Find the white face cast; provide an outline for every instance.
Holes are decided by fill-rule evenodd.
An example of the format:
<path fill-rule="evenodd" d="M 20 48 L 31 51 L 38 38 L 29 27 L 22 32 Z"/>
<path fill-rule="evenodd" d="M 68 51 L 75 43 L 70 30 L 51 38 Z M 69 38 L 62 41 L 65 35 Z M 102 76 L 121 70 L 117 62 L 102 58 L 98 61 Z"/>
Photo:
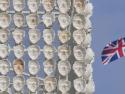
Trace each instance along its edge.
<path fill-rule="evenodd" d="M 50 60 L 46 60 L 43 64 L 44 68 L 44 72 L 49 76 L 53 75 L 53 74 L 55 71 L 55 66 L 54 62 Z"/>
<path fill-rule="evenodd" d="M 55 90 L 57 85 L 57 82 L 56 78 L 51 77 L 47 77 L 44 79 L 44 83 L 45 89 L 47 92 L 51 92 Z"/>
<path fill-rule="evenodd" d="M 13 4 L 15 11 L 19 12 L 23 10 L 24 6 L 23 0 L 20 0 L 16 1 L 18 0 L 13 0 Z"/>
<path fill-rule="evenodd" d="M 38 4 L 37 0 L 28 0 L 28 6 L 30 10 L 30 11 L 34 13 L 35 12 L 37 12 L 38 8 Z"/>
<path fill-rule="evenodd" d="M 93 80 L 89 80 L 89 81 L 86 87 L 86 92 L 87 94 L 91 94 L 95 92 L 95 85 Z"/>
<path fill-rule="evenodd" d="M 35 45 L 33 45 L 29 47 L 28 50 L 28 54 L 31 59 L 36 60 L 40 54 L 40 48 Z"/>
<path fill-rule="evenodd" d="M 10 22 L 10 18 L 8 14 L 4 13 L 0 13 L 0 27 L 5 28 L 7 28 L 9 26 Z"/>
<path fill-rule="evenodd" d="M 86 37 L 86 32 L 83 30 L 77 30 L 73 32 L 73 37 L 76 43 L 78 44 L 82 44 Z"/>
<path fill-rule="evenodd" d="M 71 66 L 69 61 L 59 61 L 58 66 L 59 73 L 63 76 L 67 76 L 69 73 L 71 69 Z"/>
<path fill-rule="evenodd" d="M 5 11 L 8 9 L 9 5 L 9 1 L 7 0 L 1 0 L 0 3 L 0 10 Z"/>
<path fill-rule="evenodd" d="M 57 0 L 57 2 L 59 9 L 60 12 L 65 14 L 66 13 L 68 12 L 71 6 L 71 1 L 69 0 Z"/>
<path fill-rule="evenodd" d="M 60 22 L 60 27 L 64 29 L 69 25 L 70 21 L 70 16 L 67 14 L 61 14 L 58 16 L 59 24 Z"/>
<path fill-rule="evenodd" d="M 9 66 L 10 68 L 8 61 L 6 60 L 0 60 L 0 72 L 2 75 L 6 75 L 9 71 Z"/>
<path fill-rule="evenodd" d="M 8 38 L 8 31 L 6 30 L 1 29 L 0 32 L 0 42 L 4 43 L 7 42 Z"/>
<path fill-rule="evenodd" d="M 76 91 L 80 93 L 84 93 L 85 91 L 86 85 L 86 81 L 83 79 L 81 78 L 77 78 L 79 79 L 75 79 L 74 82 L 74 87 Z"/>
<path fill-rule="evenodd" d="M 54 56 L 55 48 L 53 46 L 49 46 L 45 45 L 43 49 L 43 51 L 45 58 L 49 60 L 53 58 Z"/>
<path fill-rule="evenodd" d="M 37 88 L 38 88 L 39 82 L 37 78 L 31 77 L 27 80 L 27 85 L 29 90 L 32 92 L 36 92 Z"/>
<path fill-rule="evenodd" d="M 24 24 L 24 16 L 21 14 L 14 14 L 14 16 L 13 17 L 15 26 L 17 26 L 19 28 L 23 26 Z"/>
<path fill-rule="evenodd" d="M 86 49 L 81 47 L 82 46 L 74 46 L 73 50 L 74 56 L 76 59 L 77 60 L 84 60 L 86 53 Z"/>
<path fill-rule="evenodd" d="M 90 18 L 91 17 L 93 12 L 91 11 L 93 11 L 93 7 L 92 3 L 87 3 L 85 7 L 85 8 L 84 12 L 86 17 L 87 16 Z"/>
<path fill-rule="evenodd" d="M 45 29 L 43 32 L 43 37 L 46 44 L 51 45 L 54 39 L 55 35 L 53 31 L 51 30 L 53 29 Z"/>
<path fill-rule="evenodd" d="M 73 19 L 73 26 L 77 29 L 83 29 L 84 26 L 86 22 L 84 16 L 80 15 L 78 15 L 76 14 Z"/>
<path fill-rule="evenodd" d="M 24 54 L 24 49 L 23 45 L 16 45 L 18 46 L 14 46 L 14 53 L 17 59 L 18 57 L 18 59 L 21 58 Z"/>
<path fill-rule="evenodd" d="M 1 92 L 6 91 L 7 91 L 7 90 L 9 86 L 9 82 L 10 82 L 8 77 L 2 76 L 0 76 L 0 91 L 3 91 Z"/>
<path fill-rule="evenodd" d="M 8 46 L 4 44 L 0 44 L 0 57 L 2 58 L 6 58 L 7 57 L 9 53 Z"/>
<path fill-rule="evenodd" d="M 69 81 L 63 80 L 59 80 L 58 84 L 59 88 L 59 90 L 64 94 L 68 94 L 66 93 L 70 90 L 71 86 L 71 82 Z"/>
<path fill-rule="evenodd" d="M 43 21 L 46 27 L 52 26 L 54 19 L 53 21 L 54 18 L 52 14 L 48 13 L 47 13 L 43 15 Z"/>
<path fill-rule="evenodd" d="M 23 77 L 19 76 L 17 76 L 13 78 L 13 86 L 16 91 L 21 91 L 23 89 L 25 81 Z"/>
<path fill-rule="evenodd" d="M 30 42 L 34 44 L 38 42 L 40 40 L 41 34 L 40 32 L 35 29 L 30 29 L 29 32 L 29 36 Z"/>
<path fill-rule="evenodd" d="M 69 46 L 65 45 L 62 45 L 58 47 L 58 55 L 61 60 L 67 60 L 69 57 L 71 53 L 71 48 Z"/>
<path fill-rule="evenodd" d="M 45 10 L 45 11 L 50 12 L 53 10 L 54 4 L 54 0 L 42 0 L 42 4 Z"/>
<path fill-rule="evenodd" d="M 86 36 L 85 41 L 84 39 L 83 45 L 87 46 L 85 47 L 90 47 L 91 45 L 92 37 L 90 33 L 89 32 Z"/>
<path fill-rule="evenodd" d="M 27 23 L 29 27 L 30 28 L 35 29 L 38 23 L 37 15 L 33 14 L 31 14 L 26 17 Z"/>
<path fill-rule="evenodd" d="M 65 43 L 69 41 L 71 36 L 70 32 L 66 31 L 59 31 L 58 35 L 59 37 L 59 41 L 60 39 L 61 43 Z"/>
<path fill-rule="evenodd" d="M 30 62 L 29 60 L 28 66 L 30 74 L 35 75 L 39 72 L 40 66 L 38 62 L 36 61 L 31 60 Z"/>

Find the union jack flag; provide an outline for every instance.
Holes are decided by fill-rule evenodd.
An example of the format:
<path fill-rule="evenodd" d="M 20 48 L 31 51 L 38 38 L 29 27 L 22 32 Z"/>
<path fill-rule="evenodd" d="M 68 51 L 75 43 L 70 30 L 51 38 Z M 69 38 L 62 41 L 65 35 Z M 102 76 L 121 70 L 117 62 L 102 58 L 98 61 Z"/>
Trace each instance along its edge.
<path fill-rule="evenodd" d="M 105 65 L 111 63 L 111 62 L 116 60 L 124 56 L 125 56 L 125 38 L 121 38 L 117 40 L 109 43 L 109 45 L 108 43 L 104 49 L 103 48 L 102 55 L 102 63 Z"/>

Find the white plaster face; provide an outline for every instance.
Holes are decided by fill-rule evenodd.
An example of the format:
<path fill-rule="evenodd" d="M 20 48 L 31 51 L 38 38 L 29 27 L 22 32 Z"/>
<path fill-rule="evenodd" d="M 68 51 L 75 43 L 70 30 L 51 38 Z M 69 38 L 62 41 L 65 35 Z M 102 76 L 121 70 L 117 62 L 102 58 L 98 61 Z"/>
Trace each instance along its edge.
<path fill-rule="evenodd" d="M 8 14 L 4 13 L 0 13 L 0 27 L 5 28 L 7 28 L 9 26 L 10 22 L 10 18 Z"/>
<path fill-rule="evenodd" d="M 8 46 L 4 44 L 0 44 L 0 57 L 2 58 L 6 58 L 8 56 L 9 52 Z"/>
<path fill-rule="evenodd" d="M 85 91 L 86 85 L 86 81 L 85 80 L 81 78 L 78 78 L 74 80 L 74 87 L 76 91 L 80 93 L 84 93 Z"/>
<path fill-rule="evenodd" d="M 55 35 L 55 34 L 52 29 L 44 29 L 43 33 L 43 37 L 46 44 L 51 45 L 54 39 Z"/>
<path fill-rule="evenodd" d="M 24 49 L 23 45 L 16 45 L 18 46 L 14 46 L 14 53 L 17 59 L 18 57 L 18 59 L 22 57 L 23 57 L 24 53 Z"/>
<path fill-rule="evenodd" d="M 13 4 L 15 11 L 20 12 L 23 10 L 24 6 L 23 0 L 20 0 L 16 1 L 18 0 L 13 0 Z"/>
<path fill-rule="evenodd" d="M 78 44 L 82 44 L 86 37 L 86 32 L 83 30 L 77 30 L 73 32 L 73 37 L 76 43 Z"/>
<path fill-rule="evenodd" d="M 71 69 L 71 66 L 69 61 L 59 61 L 58 63 L 58 67 L 59 73 L 63 76 L 67 76 L 69 73 Z"/>
<path fill-rule="evenodd" d="M 65 45 L 62 45 L 58 47 L 58 55 L 61 60 L 67 60 L 69 57 L 71 53 L 71 48 L 69 46 Z"/>
<path fill-rule="evenodd" d="M 27 85 L 29 90 L 32 92 L 36 92 L 37 89 L 39 85 L 39 82 L 37 78 L 31 77 L 27 80 Z"/>
<path fill-rule="evenodd" d="M 69 25 L 70 21 L 70 16 L 67 14 L 61 14 L 58 16 L 59 24 L 60 22 L 60 27 L 64 29 Z"/>
<path fill-rule="evenodd" d="M 16 91 L 21 91 L 23 89 L 25 81 L 23 77 L 19 76 L 17 76 L 13 78 L 13 86 Z"/>
<path fill-rule="evenodd" d="M 89 80 L 89 81 L 86 86 L 86 92 L 87 94 L 91 94 L 95 92 L 95 85 L 93 80 Z"/>
<path fill-rule="evenodd" d="M 65 31 L 59 31 L 58 35 L 59 39 L 61 42 L 61 43 L 65 43 L 69 41 L 71 37 L 71 36 L 70 32 L 63 30 Z"/>
<path fill-rule="evenodd" d="M 54 0 L 42 0 L 42 4 L 45 10 L 45 11 L 50 12 L 53 10 L 54 4 Z"/>
<path fill-rule="evenodd" d="M 14 16 L 13 17 L 15 26 L 17 26 L 19 28 L 23 26 L 24 24 L 24 16 L 21 14 L 14 14 Z"/>
<path fill-rule="evenodd" d="M 7 91 L 7 90 L 9 86 L 9 78 L 4 76 L 0 76 L 0 91 L 3 91 L 1 92 L 6 91 Z"/>
<path fill-rule="evenodd" d="M 0 31 L 0 42 L 2 43 L 6 43 L 8 39 L 8 31 L 3 29 L 2 29 Z"/>
<path fill-rule="evenodd" d="M 59 90 L 64 94 L 68 94 L 66 93 L 70 90 L 71 86 L 71 82 L 69 81 L 63 80 L 59 80 L 58 84 L 59 88 Z"/>
<path fill-rule="evenodd" d="M 84 17 L 84 16 L 76 14 L 73 19 L 73 26 L 77 29 L 83 29 L 86 22 L 85 18 Z"/>
<path fill-rule="evenodd" d="M 30 74 L 35 75 L 39 72 L 40 66 L 38 62 L 33 60 L 31 60 L 30 62 L 29 60 L 28 66 Z"/>
<path fill-rule="evenodd" d="M 43 21 L 46 27 L 48 27 L 52 26 L 54 19 L 53 21 L 54 18 L 52 14 L 48 13 L 47 13 L 43 15 Z"/>
<path fill-rule="evenodd" d="M 56 78 L 52 77 L 47 77 L 44 79 L 44 83 L 45 89 L 47 92 L 51 92 L 55 90 L 57 85 L 57 81 Z"/>
<path fill-rule="evenodd" d="M 65 14 L 66 13 L 68 12 L 71 6 L 71 1 L 69 0 L 57 0 L 57 2 L 59 9 L 60 12 Z"/>
<path fill-rule="evenodd" d="M 0 8 L 2 11 L 6 11 L 8 9 L 9 5 L 9 1 L 7 0 L 1 0 L 0 3 Z"/>
<path fill-rule="evenodd" d="M 90 47 L 91 45 L 92 37 L 90 33 L 89 32 L 86 36 L 85 41 L 84 39 L 83 45 L 87 46 L 85 47 Z"/>
<path fill-rule="evenodd" d="M 36 60 L 40 54 L 40 48 L 39 47 L 35 45 L 31 45 L 28 49 L 28 54 L 31 59 Z"/>
<path fill-rule="evenodd" d="M 29 8 L 32 13 L 37 12 L 38 8 L 38 0 L 28 0 L 28 6 Z"/>
<path fill-rule="evenodd" d="M 55 50 L 56 49 L 52 46 L 45 45 L 43 49 L 43 51 L 45 58 L 49 60 L 53 58 L 54 56 Z"/>
<path fill-rule="evenodd" d="M 37 26 L 38 22 L 37 15 L 35 14 L 31 14 L 26 17 L 27 23 L 29 27 L 30 28 L 35 29 Z"/>
<path fill-rule="evenodd" d="M 2 75 L 6 75 L 9 71 L 10 66 L 9 65 L 8 61 L 6 60 L 0 60 L 0 72 Z"/>
<path fill-rule="evenodd" d="M 44 68 L 44 72 L 49 76 L 53 75 L 55 71 L 55 65 L 53 61 L 51 60 L 46 60 L 43 64 Z"/>
<path fill-rule="evenodd" d="M 24 35 L 24 31 L 20 29 L 15 29 L 14 33 L 13 31 L 12 34 L 16 44 L 20 44 L 23 40 Z"/>
<path fill-rule="evenodd" d="M 84 60 L 86 53 L 86 49 L 81 47 L 82 46 L 74 46 L 73 50 L 74 56 L 76 59 L 77 60 Z"/>
<path fill-rule="evenodd" d="M 92 3 L 87 3 L 85 7 L 84 13 L 86 17 L 87 16 L 90 18 L 92 16 L 93 12 L 91 11 L 93 11 L 93 7 Z"/>
<path fill-rule="evenodd" d="M 41 33 L 35 29 L 30 29 L 28 33 L 29 33 L 29 36 L 30 42 L 34 44 L 38 42 L 39 41 L 41 37 Z"/>

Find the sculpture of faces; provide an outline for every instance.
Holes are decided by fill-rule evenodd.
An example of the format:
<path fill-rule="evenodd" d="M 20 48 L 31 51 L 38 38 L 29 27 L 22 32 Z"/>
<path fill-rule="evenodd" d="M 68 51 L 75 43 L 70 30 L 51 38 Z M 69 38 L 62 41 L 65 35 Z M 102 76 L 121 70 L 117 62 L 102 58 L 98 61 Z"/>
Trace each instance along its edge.
<path fill-rule="evenodd" d="M 15 11 L 20 12 L 22 11 L 24 7 L 24 3 L 23 0 L 20 0 L 16 1 L 18 0 L 13 0 L 13 4 Z"/>
<path fill-rule="evenodd" d="M 71 53 L 71 48 L 67 45 L 62 45 L 58 47 L 58 55 L 61 60 L 67 60 L 69 57 Z"/>
<path fill-rule="evenodd" d="M 47 13 L 43 15 L 43 21 L 46 27 L 48 27 L 52 26 L 54 19 L 53 15 L 51 13 Z"/>
<path fill-rule="evenodd" d="M 91 45 L 92 37 L 90 33 L 89 32 L 86 36 L 85 41 L 84 39 L 83 45 L 86 47 L 90 47 Z"/>
<path fill-rule="evenodd" d="M 57 2 L 59 9 L 60 12 L 65 14 L 66 13 L 68 12 L 71 6 L 71 1 L 69 0 L 57 0 Z"/>
<path fill-rule="evenodd" d="M 38 8 L 38 0 L 28 0 L 28 6 L 29 8 L 32 13 L 37 12 Z"/>
<path fill-rule="evenodd" d="M 4 13 L 0 13 L 0 27 L 5 28 L 7 28 L 9 26 L 10 22 L 10 16 L 8 14 Z"/>
<path fill-rule="evenodd" d="M 5 75 L 9 72 L 10 66 L 7 60 L 0 60 L 0 73 L 3 75 Z"/>
<path fill-rule="evenodd" d="M 43 51 L 45 58 L 49 60 L 53 58 L 55 53 L 55 48 L 53 46 L 45 45 L 43 49 Z"/>
<path fill-rule="evenodd" d="M 43 64 L 44 68 L 44 72 L 49 76 L 52 76 L 54 74 L 55 70 L 55 65 L 53 61 L 51 60 L 46 60 L 46 62 L 45 60 Z"/>
<path fill-rule="evenodd" d="M 60 14 L 58 17 L 58 18 L 60 25 L 61 28 L 64 29 L 69 25 L 70 21 L 70 16 L 67 14 Z"/>
<path fill-rule="evenodd" d="M 78 78 L 74 80 L 74 87 L 77 92 L 81 93 L 85 93 L 86 83 L 86 81 L 85 80 L 81 78 Z"/>
<path fill-rule="evenodd" d="M 13 68 L 16 74 L 18 75 L 22 75 L 24 71 L 24 61 L 20 59 L 16 59 L 13 64 Z"/>
<path fill-rule="evenodd" d="M 39 47 L 35 45 L 31 45 L 30 47 L 29 45 L 28 52 L 29 57 L 33 60 L 35 60 L 39 57 L 40 53 L 40 48 Z"/>
<path fill-rule="evenodd" d="M 9 86 L 10 81 L 8 77 L 4 76 L 0 76 L 0 91 L 4 92 L 5 90 L 6 92 Z"/>
<path fill-rule="evenodd" d="M 38 62 L 33 60 L 31 60 L 30 62 L 29 60 L 28 66 L 30 74 L 35 75 L 39 72 L 40 66 Z"/>
<path fill-rule="evenodd" d="M 8 39 L 8 31 L 3 29 L 2 29 L 0 31 L 0 42 L 2 43 L 6 43 Z"/>
<path fill-rule="evenodd" d="M 86 32 L 83 30 L 77 30 L 73 32 L 73 37 L 76 43 L 78 44 L 82 44 L 86 37 Z"/>
<path fill-rule="evenodd" d="M 16 91 L 21 91 L 23 89 L 25 82 L 24 78 L 21 76 L 17 76 L 13 78 L 13 86 Z"/>
<path fill-rule="evenodd" d="M 45 10 L 45 11 L 50 12 L 53 10 L 54 6 L 54 0 L 42 0 L 42 4 Z"/>
<path fill-rule="evenodd" d="M 83 12 L 85 8 L 85 4 L 86 6 L 85 1 L 86 0 L 74 0 L 74 5 L 75 9 L 78 14 L 83 14 Z"/>
<path fill-rule="evenodd" d="M 41 34 L 40 32 L 35 29 L 30 29 L 28 33 L 29 33 L 29 38 L 31 43 L 35 44 L 36 43 L 40 40 Z"/>
<path fill-rule="evenodd" d="M 0 10 L 5 11 L 8 9 L 9 5 L 9 1 L 7 0 L 1 0 L 0 3 Z"/>
<path fill-rule="evenodd" d="M 9 52 L 8 46 L 4 44 L 0 44 L 0 57 L 2 58 L 6 58 L 8 56 Z"/>
<path fill-rule="evenodd" d="M 86 17 L 87 16 L 90 18 L 91 17 L 93 12 L 91 11 L 93 11 L 93 7 L 92 3 L 87 3 L 85 7 L 84 13 Z"/>
<path fill-rule="evenodd" d="M 27 16 L 26 17 L 27 23 L 29 27 L 30 28 L 35 29 L 37 26 L 38 22 L 38 18 L 36 14 L 31 14 Z"/>
<path fill-rule="evenodd" d="M 75 27 L 77 29 L 83 29 L 86 22 L 85 18 L 84 17 L 84 16 L 76 14 L 75 13 L 73 20 L 73 27 Z"/>
<path fill-rule="evenodd" d="M 86 53 L 86 49 L 80 46 L 74 46 L 73 50 L 74 56 L 76 59 L 77 60 L 84 60 Z"/>
<path fill-rule="evenodd" d="M 52 77 L 47 77 L 44 79 L 44 83 L 45 89 L 47 92 L 51 92 L 55 90 L 57 85 L 57 81 L 56 78 Z"/>
<path fill-rule="evenodd" d="M 66 80 L 59 80 L 58 84 L 59 88 L 59 89 L 62 93 L 63 94 L 67 94 L 68 90 L 69 91 L 71 87 L 71 82 Z"/>
<path fill-rule="evenodd" d="M 24 24 L 24 16 L 21 14 L 14 14 L 14 16 L 13 17 L 15 26 L 17 26 L 19 28 L 23 26 Z"/>
<path fill-rule="evenodd" d="M 32 92 L 36 92 L 37 89 L 39 85 L 39 83 L 38 79 L 34 77 L 30 77 L 27 81 L 27 85 L 28 89 Z"/>
<path fill-rule="evenodd" d="M 71 36 L 70 32 L 69 32 L 65 30 L 63 31 L 59 31 L 58 35 L 59 37 L 59 41 L 60 39 L 61 43 L 65 43 L 69 41 Z"/>
<path fill-rule="evenodd" d="M 16 57 L 16 58 L 20 59 L 19 58 L 23 57 L 24 53 L 24 49 L 23 45 L 18 45 L 13 47 L 14 51 L 14 53 Z"/>
<path fill-rule="evenodd" d="M 86 86 L 86 92 L 87 94 L 91 94 L 95 92 L 95 85 L 93 79 L 89 80 L 89 81 Z"/>
<path fill-rule="evenodd" d="M 54 39 L 55 35 L 55 34 L 52 29 L 44 29 L 43 33 L 43 37 L 46 44 L 51 45 Z"/>
<path fill-rule="evenodd" d="M 59 61 L 58 63 L 58 67 L 59 73 L 63 76 L 67 76 L 69 73 L 71 69 L 71 66 L 69 61 Z"/>
<path fill-rule="evenodd" d="M 20 44 L 23 40 L 24 35 L 24 31 L 20 29 L 15 29 L 13 33 L 12 31 L 12 34 L 16 44 Z"/>

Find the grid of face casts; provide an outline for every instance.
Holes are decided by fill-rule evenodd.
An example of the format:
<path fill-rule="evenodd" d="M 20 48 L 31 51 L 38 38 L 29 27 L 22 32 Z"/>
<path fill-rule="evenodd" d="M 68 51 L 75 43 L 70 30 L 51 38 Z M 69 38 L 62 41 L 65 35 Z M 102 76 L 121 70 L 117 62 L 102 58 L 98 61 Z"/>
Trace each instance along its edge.
<path fill-rule="evenodd" d="M 92 39 L 91 34 L 92 30 L 92 26 L 90 18 L 92 16 L 92 12 L 93 6 L 89 0 L 2 0 L 0 3 L 0 94 L 93 94 L 95 90 L 95 87 L 92 75 L 93 71 L 92 64 L 94 61 L 94 53 L 91 47 L 91 43 Z"/>

